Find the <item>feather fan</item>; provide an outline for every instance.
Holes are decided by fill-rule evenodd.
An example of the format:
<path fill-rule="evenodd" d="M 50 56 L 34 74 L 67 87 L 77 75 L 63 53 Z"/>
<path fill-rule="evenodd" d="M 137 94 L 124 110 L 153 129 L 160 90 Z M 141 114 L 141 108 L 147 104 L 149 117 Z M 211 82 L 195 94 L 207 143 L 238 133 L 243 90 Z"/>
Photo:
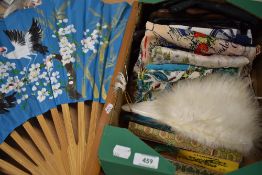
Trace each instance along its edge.
<path fill-rule="evenodd" d="M 243 153 L 248 153 L 253 146 L 253 141 L 260 137 L 260 128 L 258 120 L 259 112 L 259 108 L 252 92 L 249 87 L 244 81 L 237 77 L 222 75 L 212 75 L 203 79 L 187 80 L 181 81 L 174 86 L 171 92 L 164 92 L 155 101 L 149 101 L 123 106 L 123 110 L 136 113 L 141 115 L 148 116 L 161 122 L 170 125 L 174 131 L 208 146 L 213 147 L 222 147 L 239 151 Z"/>

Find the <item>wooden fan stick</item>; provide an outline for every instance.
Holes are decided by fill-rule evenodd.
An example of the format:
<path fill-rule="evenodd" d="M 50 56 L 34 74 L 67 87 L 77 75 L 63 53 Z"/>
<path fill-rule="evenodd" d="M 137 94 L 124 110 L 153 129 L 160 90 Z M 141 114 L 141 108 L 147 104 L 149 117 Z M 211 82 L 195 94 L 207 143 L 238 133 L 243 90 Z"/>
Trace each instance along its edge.
<path fill-rule="evenodd" d="M 38 121 L 40 125 L 47 140 L 50 146 L 53 153 L 56 153 L 60 151 L 58 147 L 57 143 L 54 138 L 52 132 L 51 134 L 50 128 L 49 128 L 43 115 L 39 115 L 37 118 Z"/>
<path fill-rule="evenodd" d="M 61 152 L 62 156 L 62 161 L 64 165 L 65 170 L 67 175 L 70 175 L 70 168 L 69 164 L 67 151 L 68 149 L 68 142 L 66 136 L 66 132 L 62 116 L 59 113 L 57 109 L 58 108 L 53 108 L 52 110 L 51 108 L 51 112 L 52 120 L 53 120 L 56 132 L 60 145 Z"/>
<path fill-rule="evenodd" d="M 14 159 L 21 165 L 30 171 L 31 173 L 36 174 L 41 174 L 37 169 L 33 163 L 26 158 L 25 158 L 23 154 L 22 154 L 18 151 L 13 148 L 6 143 L 5 142 L 0 145 L 0 149 L 6 153 L 8 155 Z M 1 164 L 0 168 L 2 166 Z"/>
<path fill-rule="evenodd" d="M 54 138 L 53 134 L 52 134 L 50 129 L 48 125 L 47 124 L 46 119 L 41 115 L 40 114 L 37 118 L 38 121 L 41 127 L 46 139 L 48 142 L 56 161 L 54 162 L 55 166 L 60 168 L 56 168 L 56 169 L 59 174 L 66 174 L 62 161 L 63 157 L 62 156 L 61 151 L 58 146 L 57 143 Z M 52 161 L 51 162 L 53 165 Z M 53 160 L 53 157 L 52 158 Z"/>
<path fill-rule="evenodd" d="M 20 147 L 34 162 L 37 166 L 41 166 L 41 165 L 44 160 L 43 158 L 35 148 L 30 144 L 23 139 L 18 132 L 14 131 L 13 131 L 11 135 L 11 136 L 13 139 Z"/>
<path fill-rule="evenodd" d="M 48 173 L 44 167 L 48 167 L 47 163 L 46 162 L 39 152 L 39 151 L 34 148 L 28 141 L 21 137 L 21 136 L 18 132 L 14 131 L 15 132 L 12 132 L 11 136 L 14 140 L 26 154 L 29 158 L 31 158 L 38 168 L 39 170 L 40 171 L 44 173 Z"/>
<path fill-rule="evenodd" d="M 78 150 L 77 154 L 78 154 L 77 164 L 77 168 L 78 172 L 75 174 L 83 175 L 84 172 L 82 167 L 84 167 L 84 158 L 86 155 L 85 144 L 86 146 L 86 132 L 87 130 L 86 125 L 86 121 L 87 117 L 88 117 L 85 109 L 85 105 L 84 102 L 79 102 L 77 106 L 78 112 L 77 110 L 78 120 Z"/>
<path fill-rule="evenodd" d="M 1 159 L 0 158 L 0 163 L 1 167 L 4 171 L 3 172 L 7 174 L 14 175 L 29 175 L 29 174 L 21 170 L 9 163 Z"/>
<path fill-rule="evenodd" d="M 90 122 L 90 127 L 88 133 L 88 138 L 86 148 L 87 154 L 84 161 L 85 163 L 85 164 L 89 165 L 90 161 L 90 156 L 93 150 L 92 151 L 92 146 L 96 136 L 97 124 L 97 123 L 99 120 L 99 116 L 101 116 L 101 113 L 103 108 L 103 104 L 97 102 L 93 102 L 92 105 L 91 117 Z M 84 172 L 88 172 L 85 170 L 84 170 Z M 90 168 L 88 165 L 88 169 Z M 89 173 L 85 173 L 87 174 Z"/>

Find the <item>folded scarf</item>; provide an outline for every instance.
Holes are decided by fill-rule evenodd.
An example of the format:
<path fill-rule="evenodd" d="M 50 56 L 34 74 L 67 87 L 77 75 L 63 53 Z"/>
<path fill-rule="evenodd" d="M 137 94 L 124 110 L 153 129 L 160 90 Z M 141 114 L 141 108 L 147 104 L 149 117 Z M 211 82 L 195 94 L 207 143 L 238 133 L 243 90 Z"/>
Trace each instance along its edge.
<path fill-rule="evenodd" d="M 135 96 L 135 101 L 138 102 L 143 101 L 154 100 L 157 96 L 158 92 L 165 90 L 169 90 L 172 88 L 173 84 L 179 81 L 179 80 L 188 79 L 193 79 L 205 76 L 215 72 L 216 73 L 234 75 L 238 74 L 238 69 L 234 68 L 226 68 L 210 69 L 202 67 L 192 66 L 188 65 L 188 69 L 183 71 L 178 69 L 176 70 L 178 71 L 156 70 L 149 70 L 145 69 L 143 70 L 138 72 L 137 81 L 136 85 L 137 84 Z"/>
<path fill-rule="evenodd" d="M 229 41 L 237 44 L 246 45 L 251 45 L 252 43 L 252 36 L 251 29 L 248 29 L 245 35 L 241 34 L 241 31 L 237 29 L 225 28 L 226 29 L 218 28 L 211 28 L 195 27 L 180 25 L 169 25 L 173 28 L 177 28 L 201 33 L 212 36 L 212 37 Z"/>
<path fill-rule="evenodd" d="M 174 28 L 170 26 L 166 25 L 162 25 L 156 24 L 149 22 L 147 22 L 146 27 L 147 31 L 155 32 L 158 36 L 163 38 L 169 42 L 174 44 L 180 47 L 191 50 L 198 54 L 207 55 L 216 54 L 223 55 L 240 56 L 244 56 L 248 58 L 252 61 L 255 57 L 257 53 L 257 48 L 255 47 L 247 47 L 237 44 L 224 40 L 215 38 L 201 33 L 182 29 Z M 143 55 L 147 57 L 147 61 L 150 56 L 148 53 L 147 55 Z"/>
<path fill-rule="evenodd" d="M 171 49 L 166 47 L 156 46 L 152 51 L 151 59 L 150 63 L 155 64 L 177 63 L 188 64 L 212 68 L 231 67 L 241 67 L 248 64 L 249 60 L 245 57 L 241 56 L 234 56 L 216 55 L 204 56 L 192 53 L 179 50 Z"/>
<path fill-rule="evenodd" d="M 188 51 L 188 49 L 185 49 L 177 46 L 172 43 L 169 42 L 165 39 L 156 34 L 155 32 L 147 30 L 145 33 L 145 35 L 142 40 L 141 43 L 140 48 L 140 52 L 139 57 L 142 63 L 147 64 L 151 55 L 152 50 L 157 46 L 161 46 L 176 49 Z"/>
<path fill-rule="evenodd" d="M 171 48 L 187 51 L 191 50 L 179 47 L 173 42 L 169 40 L 169 41 L 165 38 L 160 35 L 159 34 L 157 31 L 146 30 L 144 38 L 142 40 L 140 48 L 141 49 L 140 58 L 142 63 L 146 64 L 149 62 L 151 55 L 152 50 L 157 46 L 161 46 Z M 190 33 L 192 33 L 192 31 L 190 30 L 186 30 L 180 29 L 180 35 L 185 36 L 185 38 L 188 34 L 184 32 L 187 31 Z M 219 37 L 219 35 L 212 33 L 213 29 L 212 30 L 211 33 L 209 33 L 210 36 L 214 36 L 214 35 Z M 208 33 L 207 31 L 203 31 L 204 33 L 208 35 Z M 169 37 L 168 33 L 167 35 L 166 33 L 165 37 Z M 225 37 L 228 34 L 224 34 Z M 203 45 L 198 46 L 201 47 L 205 45 Z M 148 22 L 150 24 L 154 24 L 149 22 Z M 182 26 L 177 26 L 180 27 Z M 231 34 L 230 37 L 232 36 Z M 222 41 L 224 41 L 223 39 Z M 188 42 L 190 42 L 189 40 Z"/>

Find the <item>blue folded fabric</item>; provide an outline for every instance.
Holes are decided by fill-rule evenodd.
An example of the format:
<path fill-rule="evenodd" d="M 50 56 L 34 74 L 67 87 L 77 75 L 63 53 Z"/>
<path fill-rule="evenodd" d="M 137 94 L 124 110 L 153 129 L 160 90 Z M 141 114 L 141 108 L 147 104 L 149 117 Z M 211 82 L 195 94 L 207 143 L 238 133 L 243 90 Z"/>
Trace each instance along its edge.
<path fill-rule="evenodd" d="M 17 11 L 11 14 L 6 18 L 0 20 L 0 143 L 17 127 L 32 117 L 39 115 L 60 104 L 89 100 L 97 101 L 103 103 L 105 102 L 111 79 L 113 74 L 126 25 L 132 7 L 128 3 L 106 4 L 102 1 L 92 0 L 83 0 L 79 1 L 65 0 L 44 0 L 42 4 L 34 8 Z"/>
<path fill-rule="evenodd" d="M 234 43 L 246 46 L 251 46 L 252 44 L 252 38 L 251 36 L 247 36 L 250 35 L 247 33 L 252 31 L 249 29 L 246 34 L 243 34 L 243 35 L 239 33 L 235 34 L 234 35 L 233 28 L 231 34 L 232 35 L 229 35 L 224 32 L 223 33 L 223 29 L 213 29 L 211 33 L 210 32 L 210 36 L 216 37 L 218 35 L 223 35 L 226 39 L 227 37 L 226 41 L 227 40 Z"/>
<path fill-rule="evenodd" d="M 189 69 L 190 65 L 184 64 L 148 64 L 147 66 L 146 64 L 146 69 L 151 70 L 158 70 L 173 71 L 185 71 Z"/>

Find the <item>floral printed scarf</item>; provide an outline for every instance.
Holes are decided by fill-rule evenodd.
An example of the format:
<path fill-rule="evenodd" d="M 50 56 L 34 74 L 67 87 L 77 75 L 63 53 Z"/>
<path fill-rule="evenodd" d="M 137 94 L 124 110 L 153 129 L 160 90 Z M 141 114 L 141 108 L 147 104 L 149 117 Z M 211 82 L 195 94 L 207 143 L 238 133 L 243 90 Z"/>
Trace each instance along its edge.
<path fill-rule="evenodd" d="M 233 75 L 238 74 L 238 69 L 236 68 L 229 68 L 223 69 L 225 68 L 211 69 L 202 67 L 192 66 L 188 65 L 188 66 L 187 70 L 181 70 L 177 69 L 176 71 L 158 70 L 152 70 L 145 69 L 141 71 L 138 73 L 136 83 L 137 81 L 137 87 L 135 95 L 135 101 L 138 102 L 144 101 L 153 100 L 157 97 L 158 92 L 160 92 L 164 90 L 168 90 L 172 88 L 173 84 L 180 80 L 187 79 L 193 79 L 201 77 L 203 77 L 212 73 L 224 73 Z"/>
<path fill-rule="evenodd" d="M 190 50 L 197 54 L 206 55 L 216 54 L 219 55 L 240 56 L 244 56 L 253 61 L 253 60 L 258 52 L 258 48 L 254 47 L 247 47 L 237 44 L 224 40 L 215 38 L 205 34 L 188 30 L 175 28 L 167 25 L 163 25 L 155 24 L 147 21 L 146 28 L 146 32 L 145 36 L 142 41 L 141 45 L 142 53 L 141 58 L 145 63 L 149 60 L 151 56 L 151 52 L 153 48 L 151 40 L 156 40 L 154 37 L 156 36 L 167 43 L 167 42 L 177 46 L 178 47 Z M 165 45 L 159 45 L 162 46 L 168 47 Z"/>
<path fill-rule="evenodd" d="M 189 64 L 197 66 L 201 66 L 211 68 L 233 67 L 243 67 L 243 66 L 248 64 L 249 60 L 245 57 L 241 56 L 234 56 L 216 55 L 204 56 L 192 53 L 174 49 L 168 48 L 166 47 L 156 46 L 152 51 L 150 63 L 155 64 L 176 63 Z"/>
<path fill-rule="evenodd" d="M 226 40 L 234 43 L 247 46 L 252 45 L 252 36 L 251 29 L 249 29 L 245 32 L 247 33 L 243 35 L 240 30 L 236 29 L 227 28 L 223 29 L 219 28 L 213 28 L 215 29 L 209 28 L 195 27 L 179 25 L 170 25 L 170 27 L 174 28 L 183 29 L 186 31 L 194 32 L 198 32 L 203 34 L 208 35 L 215 38 L 220 39 Z"/>

